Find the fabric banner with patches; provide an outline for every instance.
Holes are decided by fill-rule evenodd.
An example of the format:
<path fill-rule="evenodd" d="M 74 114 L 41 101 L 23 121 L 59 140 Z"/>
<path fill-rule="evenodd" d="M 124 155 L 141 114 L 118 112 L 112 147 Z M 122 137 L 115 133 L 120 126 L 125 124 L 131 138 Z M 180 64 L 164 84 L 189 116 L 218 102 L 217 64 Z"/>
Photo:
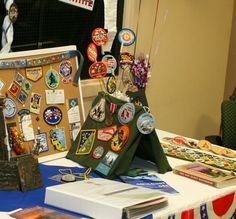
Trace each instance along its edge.
<path fill-rule="evenodd" d="M 59 0 L 59 1 L 75 6 L 86 9 L 92 11 L 94 6 L 95 0 Z"/>

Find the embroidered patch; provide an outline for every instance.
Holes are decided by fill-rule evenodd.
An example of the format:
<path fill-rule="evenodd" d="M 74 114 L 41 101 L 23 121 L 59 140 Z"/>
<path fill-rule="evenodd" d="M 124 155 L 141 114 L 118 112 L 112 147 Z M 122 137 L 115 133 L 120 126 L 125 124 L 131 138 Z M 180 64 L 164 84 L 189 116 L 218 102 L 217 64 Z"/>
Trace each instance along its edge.
<path fill-rule="evenodd" d="M 27 80 L 24 80 L 23 84 L 22 85 L 22 89 L 25 93 L 29 94 L 32 88 L 32 87 L 31 83 Z"/>
<path fill-rule="evenodd" d="M 94 62 L 98 61 L 97 60 L 98 53 L 96 45 L 94 43 L 90 43 L 87 48 L 87 56 L 90 61 Z"/>
<path fill-rule="evenodd" d="M 41 94 L 35 93 L 31 93 L 30 106 L 30 112 L 37 114 L 40 114 L 40 109 L 41 101 L 42 97 Z"/>
<path fill-rule="evenodd" d="M 121 124 L 125 124 L 128 123 L 133 120 L 135 113 L 135 107 L 133 103 L 125 103 L 125 104 L 121 106 L 118 112 L 118 119 Z"/>
<path fill-rule="evenodd" d="M 55 89 L 59 84 L 59 74 L 57 73 L 58 72 L 52 69 L 51 69 L 49 70 L 48 70 L 45 76 L 45 81 L 47 86 L 51 89 Z"/>
<path fill-rule="evenodd" d="M 42 78 L 43 76 L 43 74 L 42 67 L 36 67 L 32 68 L 27 68 L 26 71 L 26 78 L 34 82 L 35 82 Z"/>
<path fill-rule="evenodd" d="M 64 128 L 59 128 L 55 129 L 52 129 L 50 132 L 51 142 L 54 147 L 54 149 L 60 151 L 64 151 L 66 148 L 66 143 L 65 132 Z"/>
<path fill-rule="evenodd" d="M 63 79 L 62 82 L 65 83 L 70 83 L 72 80 L 71 76 L 72 74 L 72 65 L 70 61 L 66 60 L 64 62 L 63 60 L 60 64 L 59 69 L 59 73 Z"/>
<path fill-rule="evenodd" d="M 96 79 L 105 77 L 107 73 L 107 67 L 105 63 L 103 62 L 94 62 L 89 68 L 89 74 L 91 78 Z"/>
<path fill-rule="evenodd" d="M 112 150 L 117 152 L 121 150 L 124 147 L 128 140 L 130 134 L 130 130 L 128 126 L 124 125 L 124 126 L 119 127 L 116 132 L 114 136 L 111 141 L 111 148 Z"/>
<path fill-rule="evenodd" d="M 80 155 L 89 154 L 91 151 L 94 143 L 96 132 L 96 130 L 95 129 L 92 129 L 88 130 L 81 130 L 80 135 L 77 151 L 76 149 L 76 155 Z"/>
<path fill-rule="evenodd" d="M 108 55 L 103 56 L 102 58 L 102 62 L 105 62 L 107 66 L 107 74 L 113 74 L 115 70 L 117 67 L 117 62 L 113 55 L 108 54 Z"/>
<path fill-rule="evenodd" d="M 58 107 L 54 106 L 50 106 L 45 109 L 43 114 L 45 122 L 50 125 L 55 125 L 59 124 L 62 119 L 62 112 Z"/>
<path fill-rule="evenodd" d="M 26 102 L 27 98 L 27 94 L 23 91 L 21 90 L 19 93 L 18 97 L 17 98 L 20 103 L 23 104 Z"/>
<path fill-rule="evenodd" d="M 23 77 L 18 71 L 15 78 L 15 82 L 20 86 L 22 86 L 23 83 L 25 78 L 24 79 L 24 75 Z"/>
<path fill-rule="evenodd" d="M 107 175 L 108 175 L 118 156 L 119 155 L 111 151 L 108 151 L 101 161 L 100 161 L 98 165 L 95 169 L 97 171 L 101 173 L 106 176 Z"/>
<path fill-rule="evenodd" d="M 92 119 L 96 121 L 101 122 L 105 120 L 105 106 L 106 102 L 105 98 L 101 98 L 99 102 L 91 109 L 89 114 Z"/>
<path fill-rule="evenodd" d="M 16 115 L 17 111 L 17 106 L 13 99 L 9 97 L 6 97 L 5 100 L 5 107 L 3 109 L 3 113 L 5 118 L 8 119 L 12 118 Z"/>
<path fill-rule="evenodd" d="M 14 82 L 12 82 L 8 90 L 15 98 L 17 96 L 20 90 L 20 88 L 18 84 Z"/>
<path fill-rule="evenodd" d="M 114 126 L 102 128 L 103 129 L 98 129 L 97 134 L 97 139 L 101 141 L 110 141 L 115 133 L 117 129 L 117 127 L 115 124 Z"/>
<path fill-rule="evenodd" d="M 95 147 L 95 148 L 92 153 L 92 157 L 95 159 L 100 159 L 103 155 L 105 151 L 105 147 L 103 146 L 99 146 Z"/>
<path fill-rule="evenodd" d="M 146 113 L 141 114 L 138 119 L 137 122 L 137 127 L 139 131 L 143 134 L 150 134 L 155 128 L 155 120 L 152 114 L 148 112 L 144 112 Z"/>

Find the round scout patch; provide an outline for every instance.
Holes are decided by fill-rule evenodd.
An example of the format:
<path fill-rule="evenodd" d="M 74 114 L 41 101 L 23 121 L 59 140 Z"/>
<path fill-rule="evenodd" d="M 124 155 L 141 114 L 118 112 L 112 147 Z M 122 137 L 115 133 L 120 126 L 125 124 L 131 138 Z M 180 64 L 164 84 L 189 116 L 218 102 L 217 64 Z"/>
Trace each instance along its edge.
<path fill-rule="evenodd" d="M 118 112 L 118 119 L 121 124 L 126 124 L 133 120 L 135 113 L 135 107 L 133 103 L 125 103 L 125 104 L 121 106 Z"/>
<path fill-rule="evenodd" d="M 90 61 L 95 62 L 96 62 L 98 54 L 97 48 L 95 44 L 94 43 L 90 43 L 87 48 L 87 56 Z"/>
<path fill-rule="evenodd" d="M 107 67 L 105 63 L 103 62 L 96 62 L 92 64 L 89 68 L 89 74 L 91 78 L 96 79 L 105 77 L 107 73 Z"/>
<path fill-rule="evenodd" d="M 44 111 L 43 116 L 46 123 L 50 125 L 55 125 L 59 124 L 62 119 L 62 112 L 58 107 L 54 106 L 49 106 L 51 107 L 47 107 Z"/>
<path fill-rule="evenodd" d="M 102 28 L 97 28 L 93 30 L 92 35 L 92 39 L 95 45 L 96 44 L 97 46 L 101 46 L 106 44 L 108 40 L 107 32 Z"/>
<path fill-rule="evenodd" d="M 16 115 L 17 111 L 17 106 L 13 99 L 9 97 L 6 97 L 5 100 L 5 107 L 3 109 L 3 113 L 5 118 L 8 119 L 12 118 Z"/>
<path fill-rule="evenodd" d="M 63 79 L 63 81 L 62 79 L 63 83 L 69 83 L 71 81 L 72 69 L 72 65 L 70 61 L 66 60 L 64 62 L 63 60 L 60 64 L 59 69 L 59 73 Z"/>
<path fill-rule="evenodd" d="M 155 120 L 151 113 L 147 112 L 142 114 L 141 114 L 138 119 L 137 122 L 137 127 L 139 131 L 143 134 L 150 134 L 155 128 Z"/>
<path fill-rule="evenodd" d="M 118 37 L 119 42 L 125 46 L 129 46 L 133 44 L 135 42 L 136 38 L 135 34 L 132 30 L 127 28 L 124 28 L 119 32 Z"/>
<path fill-rule="evenodd" d="M 51 89 L 55 89 L 59 84 L 59 76 L 57 72 L 58 71 L 56 71 L 52 69 L 51 69 L 49 70 L 48 70 L 45 76 L 45 81 L 47 86 Z"/>
<path fill-rule="evenodd" d="M 104 146 L 98 146 L 93 150 L 92 154 L 93 158 L 98 159 L 100 159 L 103 155 L 105 150 Z"/>

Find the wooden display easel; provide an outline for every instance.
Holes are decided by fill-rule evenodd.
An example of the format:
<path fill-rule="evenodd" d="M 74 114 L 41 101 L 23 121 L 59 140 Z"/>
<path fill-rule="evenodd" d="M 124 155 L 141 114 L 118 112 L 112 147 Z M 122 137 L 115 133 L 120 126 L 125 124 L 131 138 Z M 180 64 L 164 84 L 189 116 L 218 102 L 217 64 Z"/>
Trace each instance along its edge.
<path fill-rule="evenodd" d="M 30 106 L 30 102 L 31 92 L 38 93 L 42 95 L 40 110 L 40 114 L 30 113 L 34 132 L 35 136 L 39 129 L 41 133 L 46 133 L 47 137 L 47 142 L 49 150 L 39 154 L 39 157 L 56 154 L 61 152 L 55 149 L 52 144 L 50 137 L 49 131 L 57 127 L 55 126 L 49 125 L 44 121 L 43 114 L 44 110 L 50 105 L 46 103 L 46 97 L 45 90 L 50 90 L 47 86 L 45 82 L 45 75 L 48 70 L 52 68 L 58 72 L 59 68 L 60 62 L 55 62 L 51 64 L 45 64 L 40 67 L 42 67 L 43 77 L 39 80 L 35 82 L 34 81 L 30 81 L 32 88 L 24 104 L 21 103 L 18 99 L 8 92 L 9 87 L 13 81 L 16 75 L 16 72 L 19 72 L 22 76 L 26 77 L 26 68 L 0 68 L 0 80 L 4 83 L 4 87 L 0 91 L 2 95 L 6 94 L 13 99 L 17 106 L 17 112 L 23 109 L 29 110 Z M 61 122 L 57 126 L 59 128 L 64 128 L 65 132 L 66 146 L 66 152 L 70 149 L 72 141 L 69 129 L 69 124 L 67 110 L 68 112 L 68 100 L 72 98 L 78 98 L 78 103 L 80 115 L 80 126 L 82 125 L 85 119 L 82 91 L 81 89 L 80 80 L 75 81 L 79 83 L 74 83 L 73 79 L 71 83 L 63 83 L 60 75 L 60 82 L 58 86 L 54 90 L 60 89 L 64 89 L 65 98 L 65 102 L 62 104 L 52 104 L 59 108 L 62 112 L 62 118 Z M 59 47 L 47 49 L 43 49 L 19 52 L 10 53 L 6 54 L 0 54 L 0 62 L 4 60 L 27 60 L 40 58 L 47 57 L 59 54 L 77 50 L 76 46 L 66 46 L 62 47 Z M 77 56 L 68 59 L 72 65 L 72 76 L 75 80 L 75 75 L 77 70 L 79 66 Z M 15 123 L 18 130 L 20 130 L 19 121 L 18 122 L 19 116 L 17 113 L 13 118 L 5 119 L 6 124 Z M 31 152 L 34 145 L 34 140 L 29 141 L 23 141 L 24 145 L 27 149 L 27 152 Z M 14 154 L 12 151 L 12 157 Z"/>

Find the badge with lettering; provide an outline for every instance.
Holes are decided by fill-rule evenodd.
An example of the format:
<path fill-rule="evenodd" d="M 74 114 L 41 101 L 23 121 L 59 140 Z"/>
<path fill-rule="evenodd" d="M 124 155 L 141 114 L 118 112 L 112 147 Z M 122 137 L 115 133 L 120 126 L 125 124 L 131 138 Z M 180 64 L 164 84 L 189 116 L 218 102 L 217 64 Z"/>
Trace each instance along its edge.
<path fill-rule="evenodd" d="M 19 72 L 16 73 L 15 82 L 20 86 L 22 86 L 23 83 L 25 78 L 24 79 L 24 75 L 23 77 Z"/>
<path fill-rule="evenodd" d="M 41 101 L 42 97 L 41 94 L 31 92 L 33 93 L 31 93 L 30 106 L 30 111 L 31 113 L 40 114 L 40 109 Z"/>
<path fill-rule="evenodd" d="M 125 46 L 129 46 L 133 44 L 135 42 L 136 38 L 135 34 L 132 30 L 127 28 L 123 28 L 118 34 L 118 39 L 121 44 Z"/>
<path fill-rule="evenodd" d="M 42 67 L 36 67 L 32 68 L 27 68 L 26 71 L 26 78 L 34 82 L 35 82 L 42 78 L 43 76 L 43 74 Z"/>
<path fill-rule="evenodd" d="M 95 148 L 92 153 L 92 157 L 95 159 L 100 159 L 103 155 L 105 151 L 105 147 L 101 145 L 96 147 Z"/>
<path fill-rule="evenodd" d="M 62 119 L 62 112 L 58 107 L 54 106 L 50 106 L 45 109 L 43 114 L 44 120 L 47 124 L 52 125 L 56 125 L 60 123 Z"/>
<path fill-rule="evenodd" d="M 90 43 L 87 48 L 87 56 L 90 61 L 94 62 L 98 61 L 97 60 L 98 53 L 96 45 L 94 43 Z"/>
<path fill-rule="evenodd" d="M 102 62 L 105 62 L 107 66 L 107 74 L 113 74 L 113 73 L 117 67 L 117 62 L 113 55 L 108 54 L 108 55 L 103 56 L 102 58 Z"/>
<path fill-rule="evenodd" d="M 102 128 L 100 129 L 98 129 L 97 134 L 97 139 L 101 141 L 110 141 L 114 135 L 117 129 L 117 127 L 115 124 L 114 126 Z"/>
<path fill-rule="evenodd" d="M 150 134 L 155 128 L 155 120 L 152 114 L 150 113 L 148 108 L 144 107 L 143 107 L 145 111 L 145 113 L 141 114 L 137 120 L 137 127 L 139 131 L 143 134 Z"/>
<path fill-rule="evenodd" d="M 15 98 L 17 96 L 20 90 L 20 88 L 18 84 L 14 82 L 12 82 L 8 90 Z"/>
<path fill-rule="evenodd" d="M 102 28 L 97 28 L 93 30 L 92 35 L 92 40 L 97 46 L 101 46 L 106 44 L 108 40 L 107 32 Z"/>
<path fill-rule="evenodd" d="M 64 62 L 63 60 L 60 64 L 59 69 L 59 73 L 63 79 L 62 82 L 65 83 L 70 83 L 72 80 L 71 76 L 72 74 L 72 65 L 70 61 L 66 60 Z"/>
<path fill-rule="evenodd" d="M 27 99 L 27 95 L 22 89 L 19 93 L 18 98 L 17 96 L 18 101 L 22 104 L 26 104 L 25 103 Z"/>
<path fill-rule="evenodd" d="M 95 169 L 97 171 L 101 173 L 106 176 L 107 175 L 109 174 L 110 170 L 114 164 L 118 156 L 119 155 L 109 150 L 105 155 L 98 165 Z"/>
<path fill-rule="evenodd" d="M 101 98 L 96 105 L 91 108 L 93 109 L 91 109 L 89 114 L 92 119 L 99 122 L 103 122 L 105 119 L 105 106 L 106 102 L 105 98 Z"/>
<path fill-rule="evenodd" d="M 109 94 L 113 94 L 116 90 L 116 79 L 114 75 L 110 75 L 107 81 L 106 86 L 107 91 Z"/>
<path fill-rule="evenodd" d="M 55 128 L 57 129 L 52 129 L 50 132 L 50 134 L 51 142 L 55 150 L 61 151 L 65 151 L 66 147 L 67 149 L 66 143 L 65 132 L 64 128 Z"/>
<path fill-rule="evenodd" d="M 96 130 L 94 129 L 91 129 L 87 130 L 81 130 L 80 133 L 79 141 L 77 150 L 76 151 L 76 155 L 80 155 L 89 154 L 91 152 L 94 142 L 96 134 Z"/>
<path fill-rule="evenodd" d="M 124 104 L 120 107 L 120 108 L 118 112 L 118 119 L 121 124 L 126 124 L 130 122 L 132 120 L 133 120 L 135 113 L 135 107 L 133 103 L 126 103 Z"/>
<path fill-rule="evenodd" d="M 107 73 L 107 67 L 105 63 L 103 62 L 94 62 L 89 68 L 89 74 L 91 78 L 96 79 L 105 77 Z"/>
<path fill-rule="evenodd" d="M 5 107 L 3 109 L 3 113 L 5 118 L 8 119 L 12 118 L 16 115 L 17 111 L 17 106 L 13 99 L 9 97 L 6 97 L 5 100 Z"/>
<path fill-rule="evenodd" d="M 56 71 L 52 69 L 51 69 L 49 70 L 48 70 L 45 76 L 45 81 L 47 86 L 51 89 L 55 89 L 59 84 L 59 76 L 57 72 L 58 71 Z"/>
<path fill-rule="evenodd" d="M 32 89 L 32 85 L 31 84 L 28 80 L 24 80 L 23 84 L 22 85 L 22 89 L 25 93 L 29 94 Z"/>
<path fill-rule="evenodd" d="M 124 126 L 119 127 L 116 132 L 114 136 L 111 141 L 111 146 L 110 146 L 113 151 L 117 152 L 121 150 L 125 145 L 128 140 L 130 134 L 130 130 L 128 126 L 124 125 Z"/>

